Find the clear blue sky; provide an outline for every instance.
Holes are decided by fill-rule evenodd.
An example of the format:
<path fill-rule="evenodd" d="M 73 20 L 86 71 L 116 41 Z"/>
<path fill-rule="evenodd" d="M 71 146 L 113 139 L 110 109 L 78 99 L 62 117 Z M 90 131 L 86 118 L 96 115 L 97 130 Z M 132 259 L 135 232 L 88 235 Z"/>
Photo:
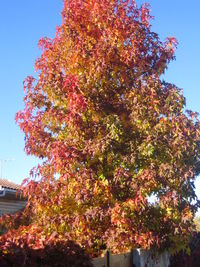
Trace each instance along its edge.
<path fill-rule="evenodd" d="M 31 168 L 36 164 L 37 160 L 31 157 L 26 156 L 24 150 L 24 136 L 14 121 L 15 113 L 19 110 L 23 108 L 23 88 L 22 84 L 24 79 L 27 75 L 34 75 L 34 61 L 39 55 L 37 44 L 39 39 L 44 36 L 54 37 L 56 26 L 61 23 L 61 17 L 60 12 L 62 8 L 62 0 L 36 0 L 32 1 L 22 0 L 18 1 L 14 0 L 1 0 L 0 19 L 0 91 L 1 95 L 0 102 L 0 120 L 1 124 L 0 139 L 0 159 L 10 159 L 14 158 L 14 160 L 3 163 L 3 177 L 8 178 L 18 183 L 28 176 Z M 152 7 L 152 14 L 156 17 L 152 22 L 154 32 L 158 32 L 162 41 L 168 36 L 174 36 L 179 40 L 179 45 L 176 54 L 176 61 L 170 64 L 165 76 L 166 81 L 174 83 L 182 89 L 187 100 L 187 108 L 196 111 L 200 113 L 200 91 L 199 87 L 200 69 L 200 15 L 199 17 L 200 4 L 200 0 L 171 0 L 165 1 L 153 0 L 149 0 Z M 136 0 L 138 4 L 145 2 L 141 0 Z M 200 196 L 200 192 L 197 187 L 198 195 Z M 200 189 L 200 182 L 198 186 Z"/>

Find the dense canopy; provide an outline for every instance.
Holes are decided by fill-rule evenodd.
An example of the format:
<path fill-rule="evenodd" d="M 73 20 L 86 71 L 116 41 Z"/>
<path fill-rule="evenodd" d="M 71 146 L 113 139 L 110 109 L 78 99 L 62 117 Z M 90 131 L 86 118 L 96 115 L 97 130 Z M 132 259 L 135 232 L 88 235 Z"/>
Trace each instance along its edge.
<path fill-rule="evenodd" d="M 149 5 L 145 4 L 138 8 L 134 1 L 122 0 L 65 0 L 62 15 L 63 19 L 54 39 L 44 38 L 38 42 L 42 52 L 41 57 L 36 60 L 35 67 L 38 77 L 27 77 L 24 83 L 25 95 L 25 109 L 17 113 L 16 119 L 25 135 L 25 147 L 27 154 L 36 156 L 44 161 L 32 171 L 31 179 L 24 181 L 24 195 L 28 197 L 28 204 L 24 212 L 13 222 L 13 218 L 4 218 L 3 221 L 10 221 L 10 227 L 23 229 L 24 233 L 34 228 L 34 236 L 39 233 L 37 237 L 27 239 L 26 244 L 37 249 L 53 238 L 60 240 L 72 240 L 81 246 L 92 256 L 100 255 L 107 248 L 115 252 L 121 252 L 136 247 L 148 248 L 155 246 L 161 249 L 170 247 L 171 251 L 184 249 L 193 226 L 193 219 L 198 203 L 194 190 L 194 179 L 199 174 L 200 128 L 197 114 L 191 111 L 185 112 L 185 99 L 181 90 L 174 85 L 163 80 L 163 75 L 169 62 L 174 59 L 174 53 L 177 43 L 176 38 L 168 37 L 163 43 L 156 33 L 152 32 L 150 22 L 151 18 Z M 22 230 L 12 230 L 11 241 L 19 235 Z M 148 198 L 156 195 L 156 202 L 152 203 Z"/>

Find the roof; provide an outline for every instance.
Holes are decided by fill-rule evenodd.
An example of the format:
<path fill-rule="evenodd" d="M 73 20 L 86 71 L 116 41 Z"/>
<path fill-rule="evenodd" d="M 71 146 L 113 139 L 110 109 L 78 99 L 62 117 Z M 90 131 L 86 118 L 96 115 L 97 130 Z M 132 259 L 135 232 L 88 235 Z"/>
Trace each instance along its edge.
<path fill-rule="evenodd" d="M 9 180 L 5 179 L 0 179 L 0 187 L 9 189 L 18 190 L 20 187 L 20 185 L 16 184 L 13 182 Z"/>

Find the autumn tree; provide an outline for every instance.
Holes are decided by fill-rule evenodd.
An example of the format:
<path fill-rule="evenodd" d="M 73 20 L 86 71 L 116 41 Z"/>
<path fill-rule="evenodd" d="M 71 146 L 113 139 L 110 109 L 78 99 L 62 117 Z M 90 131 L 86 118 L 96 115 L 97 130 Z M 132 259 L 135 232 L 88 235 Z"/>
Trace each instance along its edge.
<path fill-rule="evenodd" d="M 198 216 L 197 215 L 194 219 L 195 226 L 195 230 L 198 232 L 200 232 L 200 217 Z"/>
<path fill-rule="evenodd" d="M 36 60 L 35 67 L 38 77 L 27 77 L 24 82 L 25 96 L 24 100 L 25 104 L 24 110 L 17 113 L 16 120 L 25 135 L 25 149 L 28 155 L 33 155 L 43 160 L 41 164 L 32 171 L 31 179 L 24 181 L 24 193 L 28 200 L 28 204 L 17 225 L 10 218 L 10 228 L 16 228 L 24 223 L 24 216 L 30 213 L 29 220 L 26 226 L 20 226 L 24 231 L 28 232 L 29 227 L 38 227 L 40 233 L 34 246 L 42 246 L 41 236 L 46 241 L 56 237 L 61 240 L 72 240 L 83 247 L 91 256 L 100 255 L 106 247 L 114 252 L 122 252 L 135 247 L 150 248 L 148 247 L 168 248 L 174 251 L 186 248 L 198 203 L 194 188 L 194 179 L 199 174 L 200 130 L 197 114 L 191 111 L 185 112 L 185 99 L 180 88 L 161 79 L 170 61 L 174 59 L 174 53 L 177 43 L 176 38 L 168 37 L 163 43 L 151 29 L 150 5 L 145 4 L 138 8 L 134 0 L 65 0 L 62 15 L 63 19 L 54 39 L 44 38 L 39 41 L 39 47 L 42 51 L 41 57 Z M 148 198 L 153 195 L 157 197 L 156 203 L 151 203 Z M 12 230 L 12 236 L 19 234 L 20 230 Z"/>

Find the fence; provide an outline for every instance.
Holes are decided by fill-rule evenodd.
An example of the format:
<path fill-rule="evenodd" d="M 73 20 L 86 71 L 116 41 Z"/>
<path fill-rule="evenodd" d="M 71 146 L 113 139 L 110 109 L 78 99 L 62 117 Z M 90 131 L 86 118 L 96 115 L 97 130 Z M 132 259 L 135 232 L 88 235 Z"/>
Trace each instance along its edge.
<path fill-rule="evenodd" d="M 108 250 L 103 258 L 97 258 L 93 259 L 93 263 L 94 267 L 133 267 L 134 265 L 133 266 L 132 256 L 132 252 L 123 254 L 113 255 Z"/>
<path fill-rule="evenodd" d="M 94 258 L 93 261 L 93 266 L 96 267 L 168 267 L 169 265 L 169 253 L 165 252 L 159 255 L 155 255 L 155 252 L 151 251 L 147 251 L 138 249 L 134 250 L 130 251 L 132 252 L 121 254 L 115 255 L 107 251 L 104 257 L 100 258 Z"/>

